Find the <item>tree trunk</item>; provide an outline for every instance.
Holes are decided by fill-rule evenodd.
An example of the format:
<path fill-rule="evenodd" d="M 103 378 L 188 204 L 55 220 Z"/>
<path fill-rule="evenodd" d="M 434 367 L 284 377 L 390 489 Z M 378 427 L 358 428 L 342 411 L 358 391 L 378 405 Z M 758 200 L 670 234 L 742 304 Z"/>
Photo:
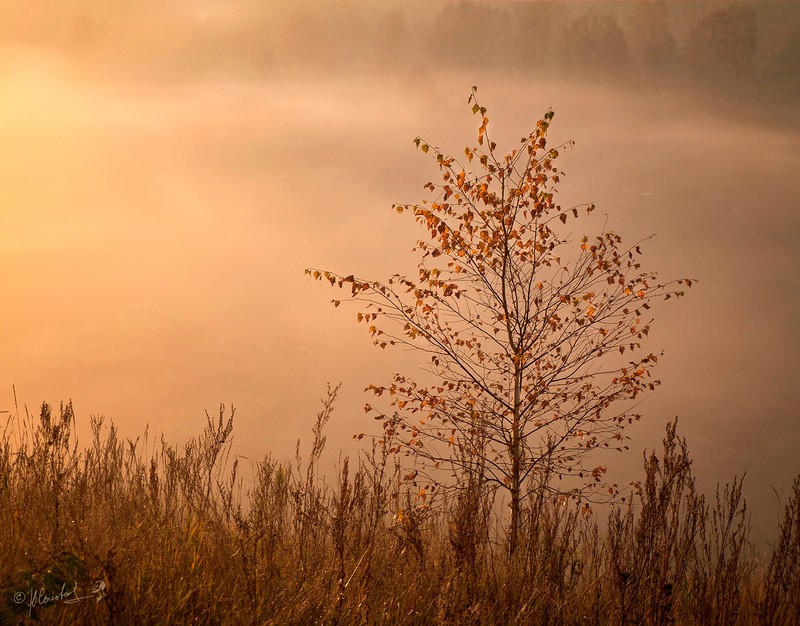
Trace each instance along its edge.
<path fill-rule="evenodd" d="M 521 496 L 522 456 L 521 427 L 520 420 L 521 405 L 522 367 L 518 361 L 515 368 L 514 411 L 512 426 L 511 457 L 511 475 L 510 479 L 511 507 L 511 519 L 509 537 L 509 552 L 512 557 L 517 549 L 519 537 L 521 516 Z"/>
<path fill-rule="evenodd" d="M 519 480 L 518 459 L 515 457 L 512 471 L 511 502 L 511 520 L 510 531 L 509 550 L 511 557 L 515 554 L 517 547 L 521 514 L 520 491 Z"/>

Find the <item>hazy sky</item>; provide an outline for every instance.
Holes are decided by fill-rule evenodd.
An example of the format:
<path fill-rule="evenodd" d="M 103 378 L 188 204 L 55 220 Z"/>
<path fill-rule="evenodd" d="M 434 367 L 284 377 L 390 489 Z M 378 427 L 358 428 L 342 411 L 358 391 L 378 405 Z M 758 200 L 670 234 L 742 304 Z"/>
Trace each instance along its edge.
<path fill-rule="evenodd" d="M 644 421 L 630 430 L 632 453 L 620 461 L 608 459 L 616 480 L 638 479 L 642 448 L 659 446 L 666 421 L 678 414 L 704 490 L 744 472 L 755 529 L 772 537 L 779 510 L 771 484 L 784 499 L 800 468 L 800 394 L 798 383 L 800 137 L 795 77 L 769 74 L 774 59 L 792 60 L 791 37 L 800 27 L 796 5 L 759 8 L 758 41 L 749 73 L 707 91 L 702 80 L 687 83 L 668 72 L 656 79 L 641 70 L 633 39 L 627 53 L 628 74 L 553 62 L 571 54 L 565 35 L 588 5 L 571 3 L 548 22 L 554 43 L 538 50 L 542 63 L 512 70 L 497 57 L 459 57 L 442 33 L 445 5 L 426 3 L 307 3 L 280 10 L 276 2 L 98 2 L 4 2 L 0 42 L 0 299 L 0 409 L 13 409 L 12 384 L 20 402 L 34 412 L 42 401 L 73 400 L 83 433 L 92 413 L 112 417 L 124 436 L 136 437 L 146 425 L 178 443 L 202 431 L 205 410 L 229 402 L 237 406 L 236 451 L 257 460 L 268 451 L 288 458 L 298 437 L 307 438 L 327 381 L 344 383 L 329 434 L 330 459 L 341 449 L 353 453 L 352 434 L 374 427 L 363 414 L 364 388 L 416 363 L 414 355 L 376 350 L 348 307 L 329 306 L 335 293 L 302 275 L 311 266 L 376 278 L 414 269 L 415 224 L 389 210 L 393 202 L 420 202 L 425 182 L 438 176 L 435 164 L 413 149 L 416 135 L 456 153 L 473 140 L 476 127 L 465 101 L 475 83 L 500 147 L 511 147 L 550 106 L 556 111 L 551 140 L 575 139 L 577 145 L 562 157 L 561 205 L 596 202 L 600 220 L 577 225 L 589 234 L 605 220 L 629 241 L 658 233 L 644 248 L 646 264 L 666 277 L 692 276 L 700 281 L 686 299 L 658 308 L 649 349 L 666 349 L 659 373 L 664 385 L 643 405 Z M 691 47 L 691 28 L 710 10 L 708 5 L 668 4 L 678 57 Z M 623 31 L 630 35 L 632 7 L 600 4 L 593 11 L 612 10 Z"/>

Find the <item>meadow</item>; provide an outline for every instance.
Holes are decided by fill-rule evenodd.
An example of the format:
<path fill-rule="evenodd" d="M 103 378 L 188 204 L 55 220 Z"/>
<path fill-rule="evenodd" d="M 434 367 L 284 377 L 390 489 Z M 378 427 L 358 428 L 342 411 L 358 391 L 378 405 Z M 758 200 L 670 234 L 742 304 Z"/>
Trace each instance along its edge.
<path fill-rule="evenodd" d="M 92 417 L 92 440 L 85 446 L 75 438 L 76 417 L 70 403 L 55 408 L 43 403 L 39 415 L 8 411 L 0 455 L 0 623 L 95 624 L 725 624 L 791 624 L 800 622 L 800 476 L 796 481 L 770 554 L 759 554 L 748 541 L 748 512 L 737 477 L 709 497 L 697 492 L 687 442 L 678 434 L 676 421 L 668 425 L 661 452 L 645 454 L 641 479 L 632 484 L 625 503 L 589 508 L 557 496 L 546 481 L 526 500 L 519 548 L 509 557 L 504 510 L 486 489 L 466 483 L 449 499 L 421 499 L 404 481 L 394 459 L 375 445 L 356 459 L 340 458 L 336 477 L 322 478 L 319 464 L 337 391 L 332 389 L 313 423 L 310 452 L 285 461 L 266 455 L 248 479 L 231 453 L 235 411 L 220 407 L 219 414 L 207 415 L 204 432 L 181 447 L 145 434 L 136 440 L 121 440 L 114 424 Z"/>

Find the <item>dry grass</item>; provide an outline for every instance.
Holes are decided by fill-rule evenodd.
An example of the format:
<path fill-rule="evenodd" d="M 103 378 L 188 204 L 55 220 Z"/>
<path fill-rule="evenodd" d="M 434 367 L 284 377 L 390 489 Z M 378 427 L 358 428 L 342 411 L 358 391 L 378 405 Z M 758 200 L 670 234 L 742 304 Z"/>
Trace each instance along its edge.
<path fill-rule="evenodd" d="M 406 490 L 392 458 L 375 447 L 356 462 L 341 460 L 335 487 L 327 488 L 316 473 L 336 392 L 333 388 L 315 422 L 310 456 L 282 464 L 268 456 L 257 465 L 253 480 L 244 482 L 229 457 L 233 411 L 209 417 L 202 435 L 180 449 L 163 442 L 147 456 L 147 440 L 121 441 L 114 426 L 94 419 L 91 444 L 80 448 L 74 436 L 75 417 L 70 404 L 56 412 L 44 404 L 37 420 L 16 415 L 7 423 L 0 453 L 0 623 L 99 624 L 567 624 L 590 623 L 635 624 L 800 624 L 800 478 L 796 480 L 773 556 L 764 566 L 757 566 L 747 540 L 747 516 L 739 479 L 719 489 L 710 502 L 696 491 L 688 450 L 672 423 L 667 429 L 663 453 L 645 457 L 644 478 L 627 504 L 615 507 L 604 525 L 578 505 L 553 498 L 545 483 L 526 503 L 521 544 L 512 558 L 494 497 L 477 476 L 465 476 L 455 496 L 435 507 Z M 29 607 L 32 589 L 52 596 L 76 585 L 81 602 L 45 601 Z M 24 603 L 15 602 L 14 593 L 25 593 Z"/>

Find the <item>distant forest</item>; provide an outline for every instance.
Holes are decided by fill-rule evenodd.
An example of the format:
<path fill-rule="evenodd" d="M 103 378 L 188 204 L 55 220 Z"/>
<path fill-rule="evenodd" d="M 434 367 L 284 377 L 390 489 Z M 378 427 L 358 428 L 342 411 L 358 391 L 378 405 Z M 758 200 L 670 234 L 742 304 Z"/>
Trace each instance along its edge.
<path fill-rule="evenodd" d="M 800 30 L 780 18 L 780 12 L 797 13 L 796 7 L 772 4 L 704 3 L 689 5 L 661 2 L 622 3 L 456 2 L 416 4 L 409 7 L 331 2 L 292 7 L 280 16 L 279 31 L 283 33 L 272 48 L 276 56 L 320 61 L 353 60 L 360 55 L 399 63 L 417 60 L 466 66 L 505 66 L 522 71 L 534 64 L 555 63 L 592 70 L 617 71 L 636 68 L 650 72 L 674 70 L 679 67 L 741 76 L 762 71 L 797 71 L 800 60 Z"/>
<path fill-rule="evenodd" d="M 797 95 L 800 71 L 800 6 L 792 3 L 672 3 L 660 2 L 608 3 L 468 2 L 381 4 L 332 2 L 296 5 L 275 16 L 267 28 L 272 39 L 265 45 L 266 61 L 278 65 L 304 64 L 328 69 L 384 67 L 388 70 L 489 70 L 522 74 L 538 72 L 549 68 L 583 78 L 699 79 L 741 85 L 751 82 L 772 84 L 783 93 Z"/>
<path fill-rule="evenodd" d="M 60 47 L 95 63 L 101 60 L 115 67 L 138 65 L 167 79 L 186 79 L 199 72 L 229 75 L 233 71 L 257 76 L 283 72 L 318 71 L 331 74 L 405 72 L 417 83 L 430 73 L 443 71 L 541 76 L 543 72 L 560 73 L 570 77 L 650 83 L 657 81 L 706 87 L 731 85 L 738 89 L 767 89 L 757 93 L 775 99 L 797 98 L 800 89 L 800 2 L 723 3 L 719 2 L 482 2 L 478 1 L 416 2 L 344 2 L 339 0 L 302 3 L 253 2 L 231 3 L 172 3 L 93 0 L 59 5 L 37 0 L 22 4 L 0 0 L 4 20 L 0 27 L 1 40 Z"/>

